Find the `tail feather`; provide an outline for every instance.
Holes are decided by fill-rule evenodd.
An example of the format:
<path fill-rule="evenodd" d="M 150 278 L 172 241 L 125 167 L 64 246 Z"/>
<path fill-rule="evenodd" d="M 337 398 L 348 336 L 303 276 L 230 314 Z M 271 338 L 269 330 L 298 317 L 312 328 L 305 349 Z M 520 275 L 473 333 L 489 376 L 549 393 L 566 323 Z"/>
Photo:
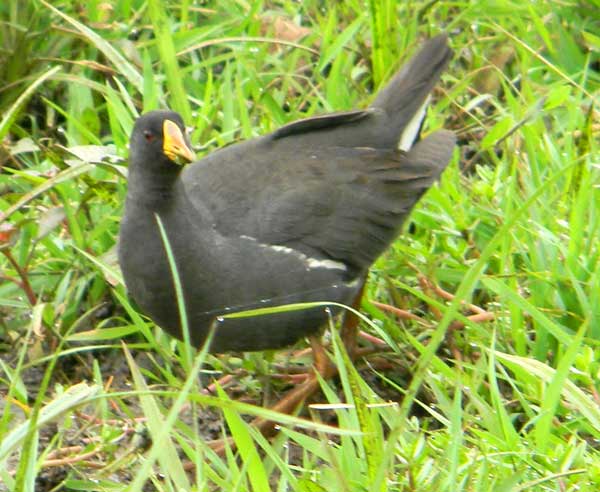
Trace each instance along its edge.
<path fill-rule="evenodd" d="M 441 34 L 427 41 L 419 52 L 406 64 L 378 94 L 370 107 L 385 111 L 389 119 L 387 131 L 400 141 L 405 128 L 409 126 L 437 82 L 452 57 L 453 52 L 447 44 L 447 34 Z M 416 122 L 417 128 L 420 122 Z"/>
<path fill-rule="evenodd" d="M 451 131 L 447 130 L 438 130 L 416 143 L 405 156 L 405 160 L 409 171 L 413 169 L 426 173 L 428 181 L 427 188 L 435 181 L 436 181 L 447 166 L 452 156 L 456 140 L 455 134 Z"/>

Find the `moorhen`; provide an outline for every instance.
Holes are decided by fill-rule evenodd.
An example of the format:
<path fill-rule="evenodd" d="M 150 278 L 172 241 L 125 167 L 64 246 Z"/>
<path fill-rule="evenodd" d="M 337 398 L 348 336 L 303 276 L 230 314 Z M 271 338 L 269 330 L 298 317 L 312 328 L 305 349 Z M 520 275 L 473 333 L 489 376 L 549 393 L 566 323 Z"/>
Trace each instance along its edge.
<path fill-rule="evenodd" d="M 316 301 L 350 304 L 355 299 L 370 266 L 394 241 L 412 208 L 448 165 L 456 141 L 453 133 L 442 129 L 418 140 L 427 98 L 452 56 L 445 34 L 427 41 L 422 48 L 392 79 L 367 109 L 328 114 L 292 122 L 269 134 L 217 150 L 195 163 L 181 116 L 173 111 L 151 111 L 136 120 L 131 138 L 128 189 L 120 235 L 119 259 L 127 288 L 139 307 L 167 332 L 178 338 L 183 337 L 174 283 L 157 217 L 164 227 L 181 282 L 190 338 L 194 346 L 201 346 L 214 322 L 215 330 L 211 352 L 266 350 L 286 346 L 305 336 L 317 333 L 329 316 L 323 306 L 251 317 L 229 318 L 222 316 L 245 310 Z"/>

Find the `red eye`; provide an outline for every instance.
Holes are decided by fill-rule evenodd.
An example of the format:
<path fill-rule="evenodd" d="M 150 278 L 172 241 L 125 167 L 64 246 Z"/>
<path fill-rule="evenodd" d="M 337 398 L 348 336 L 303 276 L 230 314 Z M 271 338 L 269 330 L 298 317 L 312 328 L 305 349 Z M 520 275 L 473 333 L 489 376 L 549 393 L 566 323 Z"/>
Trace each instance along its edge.
<path fill-rule="evenodd" d="M 152 132 L 147 130 L 147 131 L 144 132 L 144 136 L 147 142 L 150 142 L 154 140 L 155 136 Z"/>

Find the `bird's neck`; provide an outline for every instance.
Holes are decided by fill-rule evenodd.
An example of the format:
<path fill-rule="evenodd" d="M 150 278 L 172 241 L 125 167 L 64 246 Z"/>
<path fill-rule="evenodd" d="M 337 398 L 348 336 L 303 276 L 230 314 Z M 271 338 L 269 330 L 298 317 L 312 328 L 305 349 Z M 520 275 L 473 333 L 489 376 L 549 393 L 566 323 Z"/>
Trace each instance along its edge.
<path fill-rule="evenodd" d="M 129 170 L 127 197 L 127 206 L 135 206 L 142 207 L 149 212 L 157 212 L 169 207 L 175 197 L 179 174 L 178 172 L 164 172 L 152 174 L 147 172 L 142 172 L 135 166 L 131 166 Z"/>

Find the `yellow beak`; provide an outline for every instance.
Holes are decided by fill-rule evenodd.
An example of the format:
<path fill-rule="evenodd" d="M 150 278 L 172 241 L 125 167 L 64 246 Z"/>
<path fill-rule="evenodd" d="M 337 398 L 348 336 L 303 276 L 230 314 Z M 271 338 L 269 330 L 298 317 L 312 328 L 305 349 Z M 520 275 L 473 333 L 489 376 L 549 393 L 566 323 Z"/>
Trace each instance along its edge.
<path fill-rule="evenodd" d="M 183 134 L 177 124 L 170 120 L 165 120 L 163 124 L 163 152 L 170 159 L 176 163 L 181 164 L 189 163 L 195 161 L 195 155 L 186 142 Z M 183 162 L 178 162 L 180 157 Z"/>

